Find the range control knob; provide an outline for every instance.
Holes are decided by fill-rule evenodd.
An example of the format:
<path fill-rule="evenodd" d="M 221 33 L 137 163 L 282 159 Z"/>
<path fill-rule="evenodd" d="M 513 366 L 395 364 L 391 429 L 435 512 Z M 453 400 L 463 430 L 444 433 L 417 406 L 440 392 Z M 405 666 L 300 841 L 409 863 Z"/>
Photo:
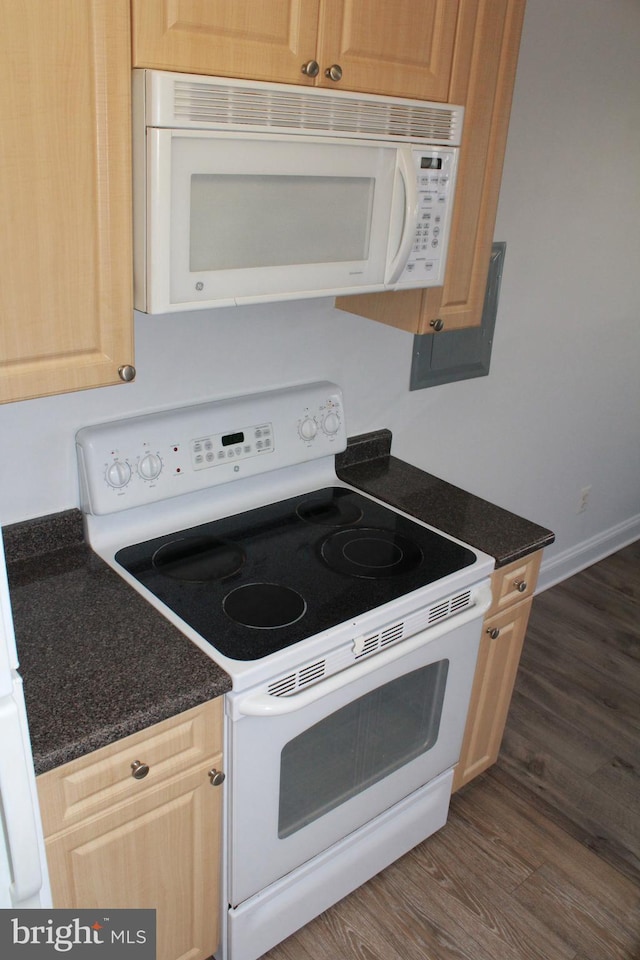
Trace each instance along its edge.
<path fill-rule="evenodd" d="M 328 412 L 323 420 L 322 425 L 324 432 L 330 436 L 334 435 L 340 430 L 340 421 L 338 415 L 334 412 Z"/>
<path fill-rule="evenodd" d="M 299 432 L 302 439 L 309 441 L 313 439 L 316 436 L 318 427 L 315 419 L 306 416 L 301 422 L 299 428 Z"/>
<path fill-rule="evenodd" d="M 158 455 L 150 453 L 146 453 L 140 460 L 138 464 L 138 472 L 142 479 L 151 481 L 157 478 L 161 474 L 163 463 Z"/>
<path fill-rule="evenodd" d="M 126 486 L 131 478 L 131 467 L 127 461 L 116 460 L 106 469 L 105 479 L 109 486 L 118 489 Z"/>

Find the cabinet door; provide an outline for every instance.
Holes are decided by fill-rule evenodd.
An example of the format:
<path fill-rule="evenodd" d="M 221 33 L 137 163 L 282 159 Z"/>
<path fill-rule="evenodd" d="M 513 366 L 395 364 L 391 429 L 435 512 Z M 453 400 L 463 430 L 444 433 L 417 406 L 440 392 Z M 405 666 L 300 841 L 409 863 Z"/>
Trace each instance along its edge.
<path fill-rule="evenodd" d="M 484 622 L 474 681 L 460 759 L 455 772 L 453 787 L 455 791 L 489 767 L 497 760 L 508 712 L 533 599 L 528 599 L 509 608 Z"/>
<path fill-rule="evenodd" d="M 314 85 L 315 80 L 306 78 L 302 72 L 302 64 L 315 58 L 318 23 L 319 0 L 294 0 L 284 3 L 279 0 L 221 0 L 205 2 L 201 0 L 132 0 L 133 66 L 205 74 Z"/>
<path fill-rule="evenodd" d="M 0 288 L 0 402 L 118 383 L 118 368 L 133 362 L 133 336 L 130 163 L 130 37 L 128 0 L 57 0 L 52 4 L 34 0 L 0 0 L 0 120 L 3 136 L 0 206 L 3 218 L 0 240 L 1 283 Z"/>
<path fill-rule="evenodd" d="M 448 94 L 458 13 L 458 0 L 424 0 L 419 4 L 409 0 L 323 0 L 321 6 L 317 59 L 320 65 L 320 82 L 325 86 L 402 97 L 445 101 Z M 342 79 L 337 83 L 325 77 L 325 69 L 337 63 L 342 69 Z"/>
<path fill-rule="evenodd" d="M 431 320 L 442 319 L 447 331 L 480 325 L 489 269 L 512 95 L 525 5 L 525 0 L 460 0 L 451 82 L 447 99 L 466 107 L 444 287 L 343 297 L 336 299 L 336 306 L 340 309 L 383 322 L 415 334 L 432 333 Z"/>
<path fill-rule="evenodd" d="M 461 9 L 460 43 L 452 76 L 450 101 L 465 104 L 465 117 L 445 283 L 443 287 L 425 292 L 417 333 L 430 332 L 430 320 L 441 318 L 447 330 L 480 325 L 491 253 L 522 23 L 524 15 L 525 0 L 466 0 Z"/>
<path fill-rule="evenodd" d="M 156 908 L 158 960 L 205 960 L 217 950 L 219 935 L 219 886 L 221 789 L 210 785 L 206 766 L 178 777 L 114 812 L 84 823 L 45 841 L 54 904 L 55 908 Z"/>

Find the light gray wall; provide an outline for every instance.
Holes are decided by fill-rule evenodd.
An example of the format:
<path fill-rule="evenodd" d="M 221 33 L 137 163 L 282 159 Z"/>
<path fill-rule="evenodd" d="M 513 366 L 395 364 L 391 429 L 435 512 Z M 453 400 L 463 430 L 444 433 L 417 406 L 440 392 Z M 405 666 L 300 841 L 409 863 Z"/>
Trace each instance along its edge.
<path fill-rule="evenodd" d="M 529 0 L 516 86 L 496 237 L 508 243 L 490 377 L 410 393 L 408 389 L 412 336 L 336 310 L 329 299 L 156 318 L 136 316 L 137 381 L 127 385 L 1 407 L 0 523 L 6 523 L 78 505 L 73 436 L 80 425 L 164 407 L 317 378 L 332 378 L 343 386 L 350 434 L 386 426 L 394 431 L 393 453 L 556 531 L 557 543 L 547 551 L 543 581 L 552 582 L 640 534 L 640 97 L 640 6 L 636 0 Z M 580 489 L 592 486 L 587 511 L 576 513 Z"/>

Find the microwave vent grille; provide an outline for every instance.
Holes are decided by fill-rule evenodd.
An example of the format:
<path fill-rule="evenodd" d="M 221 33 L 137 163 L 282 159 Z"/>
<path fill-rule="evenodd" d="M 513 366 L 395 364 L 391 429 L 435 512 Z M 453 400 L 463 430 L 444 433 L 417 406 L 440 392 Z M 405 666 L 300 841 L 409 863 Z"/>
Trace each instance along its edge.
<path fill-rule="evenodd" d="M 462 109 L 443 104 L 349 95 L 340 96 L 322 91 L 299 90 L 287 85 L 250 84 L 245 86 L 207 81 L 176 80 L 174 86 L 174 116 L 177 123 L 220 129 L 305 132 L 316 134 L 351 134 L 357 137 L 386 138 L 457 145 L 460 141 L 462 122 Z"/>

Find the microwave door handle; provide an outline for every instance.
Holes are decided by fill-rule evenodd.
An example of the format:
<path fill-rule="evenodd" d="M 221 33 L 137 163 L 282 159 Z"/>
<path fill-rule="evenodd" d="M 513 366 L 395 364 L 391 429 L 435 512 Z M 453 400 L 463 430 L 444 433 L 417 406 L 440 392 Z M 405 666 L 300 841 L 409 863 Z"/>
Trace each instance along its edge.
<path fill-rule="evenodd" d="M 231 708 L 235 719 L 240 716 L 267 717 L 277 717 L 295 712 L 338 690 L 347 685 L 365 677 L 414 651 L 426 643 L 425 631 L 423 630 L 407 639 L 322 680 L 301 692 L 285 697 L 280 697 L 264 693 L 250 693 L 245 697 L 239 697 Z M 490 580 L 478 586 L 474 605 L 457 615 L 426 629 L 427 640 L 432 641 L 477 618 L 481 619 L 491 603 L 492 598 Z"/>
<path fill-rule="evenodd" d="M 394 189 L 394 204 L 403 204 L 404 219 L 402 233 L 396 254 L 388 265 L 385 285 L 393 285 L 399 278 L 405 266 L 414 243 L 417 225 L 418 205 L 418 195 L 417 182 L 411 149 L 406 147 L 398 147 Z"/>

